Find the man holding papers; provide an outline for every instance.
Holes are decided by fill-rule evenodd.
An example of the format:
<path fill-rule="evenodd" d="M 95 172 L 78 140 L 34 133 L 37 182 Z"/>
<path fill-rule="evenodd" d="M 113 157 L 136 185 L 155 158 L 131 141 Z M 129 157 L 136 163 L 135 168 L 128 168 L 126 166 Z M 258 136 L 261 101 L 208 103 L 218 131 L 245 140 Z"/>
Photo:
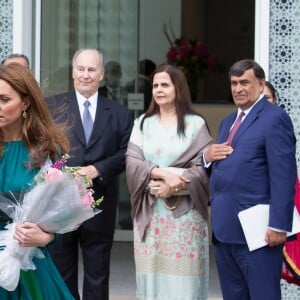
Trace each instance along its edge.
<path fill-rule="evenodd" d="M 282 265 L 282 252 L 283 244 L 286 239 L 286 232 L 291 231 L 293 211 L 294 186 L 296 179 L 295 140 L 292 122 L 287 114 L 283 109 L 268 102 L 263 94 L 265 82 L 265 75 L 263 69 L 253 60 L 246 59 L 236 62 L 229 71 L 232 95 L 238 111 L 233 113 L 223 120 L 220 126 L 216 144 L 211 145 L 204 153 L 204 160 L 207 166 L 211 163 L 211 205 L 213 238 L 218 271 L 224 300 L 245 300 L 249 299 L 260 300 L 270 299 L 277 300 L 281 299 L 280 286 L 280 280 Z M 266 245 L 250 252 L 237 214 L 242 211 L 259 204 L 269 204 L 268 226 L 265 233 Z"/>

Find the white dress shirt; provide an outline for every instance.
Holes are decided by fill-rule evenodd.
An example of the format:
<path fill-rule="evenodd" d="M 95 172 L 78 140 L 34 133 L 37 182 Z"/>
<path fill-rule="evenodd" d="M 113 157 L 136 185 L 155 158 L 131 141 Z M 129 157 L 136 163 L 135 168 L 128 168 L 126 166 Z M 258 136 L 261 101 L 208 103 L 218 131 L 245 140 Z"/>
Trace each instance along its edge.
<path fill-rule="evenodd" d="M 97 92 L 94 94 L 89 98 L 87 98 L 80 94 L 79 92 L 75 91 L 76 92 L 76 96 L 80 112 L 81 118 L 82 119 L 83 119 L 84 103 L 87 99 L 90 103 L 89 109 L 93 122 L 95 121 L 95 118 L 97 106 L 98 92 Z"/>

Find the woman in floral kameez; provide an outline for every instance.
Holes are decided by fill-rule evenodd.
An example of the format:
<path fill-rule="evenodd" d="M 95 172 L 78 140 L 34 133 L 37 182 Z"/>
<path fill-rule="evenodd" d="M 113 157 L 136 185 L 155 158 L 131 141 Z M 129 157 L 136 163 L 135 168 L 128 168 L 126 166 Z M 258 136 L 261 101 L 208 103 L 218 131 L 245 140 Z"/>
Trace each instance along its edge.
<path fill-rule="evenodd" d="M 155 69 L 152 82 L 153 94 L 152 101 L 146 113 L 136 119 L 126 155 L 126 173 L 129 190 L 131 194 L 132 210 L 134 225 L 134 249 L 136 270 L 137 292 L 137 300 L 159 300 L 198 300 L 207 299 L 209 250 L 207 222 L 208 188 L 208 178 L 201 164 L 203 151 L 212 140 L 204 120 L 192 107 L 190 95 L 185 76 L 182 71 L 171 65 L 162 65 Z"/>

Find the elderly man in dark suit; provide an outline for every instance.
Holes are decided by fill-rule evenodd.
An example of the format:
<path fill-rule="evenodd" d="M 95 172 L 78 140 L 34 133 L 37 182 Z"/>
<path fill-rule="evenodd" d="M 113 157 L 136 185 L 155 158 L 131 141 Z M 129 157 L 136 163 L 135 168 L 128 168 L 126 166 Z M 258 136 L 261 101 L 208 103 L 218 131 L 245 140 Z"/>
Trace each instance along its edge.
<path fill-rule="evenodd" d="M 124 171 L 125 165 L 124 155 L 126 150 L 133 123 L 127 108 L 117 102 L 105 98 L 98 94 L 98 86 L 104 75 L 103 60 L 102 54 L 94 49 L 81 49 L 76 52 L 73 58 L 73 70 L 74 90 L 64 94 L 58 95 L 54 98 L 55 106 L 62 107 L 66 111 L 58 117 L 62 121 L 67 121 L 70 127 L 70 137 L 71 151 L 68 166 L 82 166 L 78 173 L 92 179 L 95 199 L 104 196 L 104 200 L 101 205 L 102 212 L 84 223 L 76 231 L 59 236 L 57 242 L 52 245 L 50 250 L 56 264 L 75 299 L 80 299 L 78 288 L 78 244 L 82 251 L 84 272 L 83 293 L 83 299 L 90 300 L 100 299 L 105 300 L 109 298 L 109 282 L 110 256 L 115 226 L 117 197 L 117 175 Z"/>
<path fill-rule="evenodd" d="M 211 145 L 204 154 L 204 160 L 208 163 L 212 163 L 211 174 L 211 205 L 213 240 L 218 271 L 224 300 L 245 300 L 249 299 L 262 300 L 268 299 L 277 300 L 281 299 L 280 282 L 283 253 L 283 244 L 286 239 L 287 232 L 291 230 L 293 208 L 294 188 L 296 180 L 295 141 L 293 126 L 289 117 L 283 109 L 267 101 L 263 93 L 265 82 L 265 75 L 263 70 L 255 61 L 246 59 L 236 62 L 229 71 L 232 95 L 238 111 L 233 113 L 223 120 L 220 126 L 216 144 Z M 269 204 L 269 214 L 268 227 L 265 233 L 266 246 L 249 252 L 241 225 L 238 218 L 238 212 L 258 204 Z M 236 124 L 241 123 L 237 130 Z"/>

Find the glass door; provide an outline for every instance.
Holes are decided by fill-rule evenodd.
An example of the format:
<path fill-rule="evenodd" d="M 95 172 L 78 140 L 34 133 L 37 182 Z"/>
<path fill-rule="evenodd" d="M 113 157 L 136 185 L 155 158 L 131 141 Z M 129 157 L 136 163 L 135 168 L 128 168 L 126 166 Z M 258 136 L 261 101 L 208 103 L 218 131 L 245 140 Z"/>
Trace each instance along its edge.
<path fill-rule="evenodd" d="M 76 0 L 45 0 L 35 1 L 35 5 L 40 9 L 41 20 L 40 47 L 40 82 L 46 96 L 52 95 L 73 89 L 71 59 L 78 48 L 95 48 L 100 50 L 104 55 L 105 71 L 106 75 L 104 80 L 100 84 L 100 90 L 103 85 L 116 82 L 122 87 L 117 94 L 113 94 L 112 88 L 104 95 L 109 98 L 115 98 L 130 109 L 134 118 L 143 113 L 146 106 L 144 102 L 147 97 L 144 93 L 146 89 L 144 85 L 139 85 L 146 76 L 145 72 L 152 71 L 155 66 L 166 61 L 165 55 L 169 45 L 163 30 L 165 23 L 172 24 L 174 32 L 179 36 L 181 25 L 181 0 L 154 0 L 150 1 L 142 0 Z M 120 240 L 132 240 L 132 224 L 130 212 L 130 195 L 127 188 L 125 173 L 119 175 L 119 199 L 115 239 Z"/>
<path fill-rule="evenodd" d="M 133 78 L 136 73 L 137 49 L 137 18 L 138 0 L 128 0 L 124 1 L 116 0 L 93 0 L 95 1 L 81 0 L 76 1 L 70 0 L 42 0 L 41 5 L 41 67 L 40 72 L 41 84 L 47 93 L 59 93 L 72 89 L 71 62 L 73 54 L 80 48 L 96 48 L 104 53 L 105 62 L 116 61 L 121 65 L 122 71 L 122 83 L 127 78 Z"/>

